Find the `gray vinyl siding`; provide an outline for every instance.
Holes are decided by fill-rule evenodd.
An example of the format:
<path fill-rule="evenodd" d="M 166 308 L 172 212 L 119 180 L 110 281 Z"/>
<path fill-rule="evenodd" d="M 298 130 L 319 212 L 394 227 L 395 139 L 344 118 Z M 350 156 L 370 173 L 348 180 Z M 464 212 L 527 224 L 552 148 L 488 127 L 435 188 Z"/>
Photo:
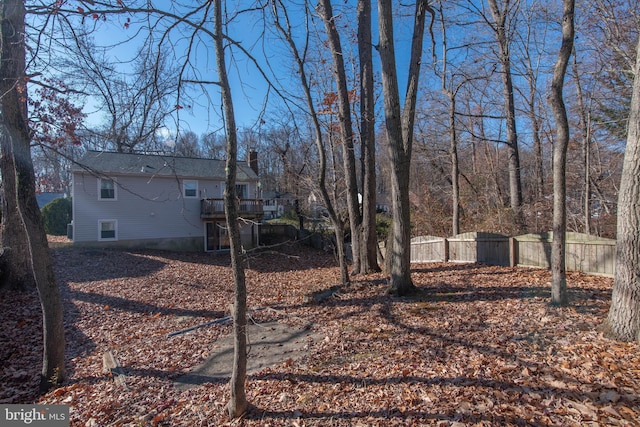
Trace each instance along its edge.
<path fill-rule="evenodd" d="M 223 182 L 193 178 L 184 178 L 198 181 L 198 198 L 182 198 L 182 180 L 175 177 L 125 176 L 113 176 L 117 184 L 116 200 L 98 200 L 98 178 L 88 173 L 76 172 L 73 176 L 73 242 L 98 242 L 98 225 L 100 220 L 117 220 L 117 237 L 119 241 L 133 240 L 196 237 L 204 237 L 204 224 L 200 217 L 200 198 L 222 198 Z M 255 183 L 249 183 L 249 197 L 255 196 Z"/>

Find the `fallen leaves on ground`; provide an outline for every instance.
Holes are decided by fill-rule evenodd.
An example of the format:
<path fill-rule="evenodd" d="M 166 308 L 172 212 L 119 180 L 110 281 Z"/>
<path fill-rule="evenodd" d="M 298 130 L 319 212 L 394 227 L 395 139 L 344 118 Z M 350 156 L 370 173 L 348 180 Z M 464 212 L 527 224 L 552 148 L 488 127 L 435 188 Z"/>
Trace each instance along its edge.
<path fill-rule="evenodd" d="M 57 275 L 65 303 L 68 365 L 68 377 L 63 386 L 40 398 L 36 396 L 41 353 L 41 319 L 37 293 L 1 293 L 0 306 L 1 403 L 69 404 L 72 426 L 244 426 L 507 425 L 623 426 L 640 424 L 640 345 L 607 340 L 597 331 L 608 310 L 612 279 L 569 273 L 570 308 L 549 307 L 549 271 L 464 264 L 425 264 L 413 266 L 413 280 L 420 290 L 414 297 L 397 298 L 385 295 L 386 283 L 382 274 L 354 277 L 354 283 L 320 303 L 305 303 L 307 294 L 334 286 L 340 275 L 330 254 L 299 246 L 249 256 L 247 267 L 248 303 L 253 322 L 278 321 L 298 325 L 308 323 L 325 338 L 309 344 L 309 355 L 249 375 L 246 388 L 253 410 L 241 420 L 228 420 L 224 408 L 229 390 L 226 381 L 211 382 L 180 392 L 172 381 L 204 360 L 215 340 L 231 331 L 229 322 L 212 322 L 227 315 L 234 289 L 228 255 L 62 248 L 52 251 Z M 102 355 L 109 350 L 119 359 L 127 379 L 119 386 L 102 368 Z M 192 331 L 169 335 L 200 325 Z"/>

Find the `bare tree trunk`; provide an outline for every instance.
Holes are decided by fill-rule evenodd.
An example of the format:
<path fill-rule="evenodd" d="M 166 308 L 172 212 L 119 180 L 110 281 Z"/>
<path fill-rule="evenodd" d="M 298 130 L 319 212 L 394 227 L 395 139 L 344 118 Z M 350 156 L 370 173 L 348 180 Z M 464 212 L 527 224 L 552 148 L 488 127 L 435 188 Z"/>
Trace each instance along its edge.
<path fill-rule="evenodd" d="M 26 102 L 18 100 L 17 85 L 22 84 L 24 89 L 24 54 L 9 50 L 22 42 L 24 23 L 24 16 L 19 9 L 20 1 L 7 1 L 2 4 L 1 16 L 2 32 L 0 43 L 3 50 L 0 57 L 0 99 L 2 103 L 2 114 L 0 114 L 0 141 L 2 152 L 0 159 L 0 170 L 2 174 L 2 250 L 0 268 L 0 288 L 19 290 L 33 289 L 35 284 L 29 259 L 27 235 L 22 224 L 17 206 L 17 199 L 12 142 L 15 137 L 28 138 L 28 129 L 17 129 L 23 125 L 19 122 L 26 117 Z M 19 137 L 17 132 L 24 132 Z M 9 59 L 15 55 L 19 58 Z"/>
<path fill-rule="evenodd" d="M 65 344 L 62 303 L 55 278 L 43 223 L 35 196 L 35 177 L 31 157 L 29 131 L 27 119 L 26 98 L 24 19 L 25 15 L 24 4 L 21 0 L 6 0 L 1 4 L 0 69 L 0 132 L 2 136 L 3 166 L 12 165 L 11 169 L 2 170 L 5 193 L 13 193 L 15 202 L 9 209 L 17 209 L 16 231 L 25 235 L 22 241 L 26 242 L 27 261 L 30 268 L 30 274 L 35 283 L 39 294 L 43 316 L 43 364 L 39 391 L 44 392 L 62 382 L 66 375 L 64 354 Z"/>
<path fill-rule="evenodd" d="M 341 133 L 343 160 L 343 166 L 346 179 L 347 193 L 347 205 L 351 235 L 353 268 L 354 273 L 360 273 L 360 229 L 362 221 L 358 199 L 358 190 L 356 174 L 356 168 L 351 111 L 343 56 L 339 34 L 335 25 L 332 8 L 331 0 L 319 0 L 319 10 L 324 22 L 333 59 L 333 69 L 337 90 L 339 109 L 339 118 Z"/>
<path fill-rule="evenodd" d="M 59 385 L 66 377 L 65 360 L 65 340 L 62 303 L 53 268 L 43 221 L 36 199 L 35 190 L 35 177 L 30 152 L 30 145 L 28 139 L 14 140 L 15 167 L 17 183 L 18 201 L 18 209 L 27 234 L 29 259 L 31 263 L 32 272 L 39 294 L 43 316 L 43 335 L 44 353 L 40 387 L 40 391 L 44 393 L 52 387 Z"/>
<path fill-rule="evenodd" d="M 499 60 L 502 70 L 501 74 L 503 83 L 503 90 L 506 120 L 507 137 L 509 178 L 510 198 L 510 205 L 517 222 L 516 226 L 522 230 L 524 227 L 524 220 L 522 214 L 522 195 L 520 165 L 518 141 L 516 122 L 514 92 L 511 69 L 510 54 L 510 42 L 506 22 L 509 11 L 509 0 L 505 0 L 503 10 L 498 9 L 497 0 L 488 0 L 495 23 L 494 29 L 499 47 Z"/>
<path fill-rule="evenodd" d="M 628 128 L 628 133 L 618 200 L 618 215 L 615 272 L 611 306 L 606 320 L 603 326 L 607 335 L 615 339 L 627 341 L 640 341 L 640 39 L 638 43 L 630 114 Z"/>
<path fill-rule="evenodd" d="M 578 68 L 577 56 L 574 48 L 574 60 L 572 65 L 574 78 L 576 87 L 576 95 L 578 103 L 579 120 L 580 126 L 582 132 L 583 144 L 584 190 L 584 232 L 589 235 L 591 231 L 591 221 L 590 198 L 591 191 L 590 178 L 590 131 L 591 125 L 590 114 L 585 106 L 584 101 L 581 80 Z"/>
<path fill-rule="evenodd" d="M 574 32 L 574 12 L 575 0 L 563 0 L 562 42 L 553 74 L 550 100 L 556 123 L 556 140 L 554 144 L 553 156 L 554 194 L 552 260 L 552 277 L 551 304 L 563 306 L 568 305 L 568 300 L 566 280 L 565 252 L 566 232 L 566 158 L 570 135 L 567 115 L 563 99 L 563 88 L 566 71 L 573 48 Z"/>
<path fill-rule="evenodd" d="M 544 199 L 544 183 L 543 152 L 542 143 L 540 135 L 540 121 L 537 116 L 536 105 L 536 99 L 537 91 L 533 75 L 526 78 L 529 80 L 529 98 L 527 102 L 529 110 L 528 111 L 532 128 L 533 147 L 534 151 L 535 191 L 536 198 L 539 202 Z M 534 74 L 532 70 L 530 74 Z"/>
<path fill-rule="evenodd" d="M 364 171 L 363 186 L 362 224 L 360 244 L 360 273 L 365 274 L 380 271 L 377 260 L 378 245 L 376 231 L 376 187 L 375 142 L 375 107 L 372 50 L 371 19 L 371 2 L 367 0 L 358 0 L 357 10 L 358 30 L 358 47 L 360 67 L 360 85 L 361 125 L 361 147 L 363 154 L 363 167 Z"/>
<path fill-rule="evenodd" d="M 459 235 L 460 217 L 459 172 L 459 166 L 457 146 L 456 119 L 456 98 L 457 92 L 461 85 L 455 90 L 451 88 L 453 78 L 451 77 L 447 82 L 448 74 L 448 58 L 447 37 L 444 13 L 442 7 L 442 3 L 440 3 L 441 30 L 442 32 L 442 60 L 441 87 L 443 92 L 447 97 L 449 101 L 449 121 L 448 126 L 450 145 L 449 153 L 451 162 L 452 207 L 452 235 Z"/>
<path fill-rule="evenodd" d="M 522 57 L 522 61 L 525 67 L 524 76 L 528 84 L 528 92 L 527 97 L 522 93 L 527 105 L 527 114 L 529 118 L 533 143 L 534 164 L 533 169 L 533 174 L 534 185 L 532 197 L 534 201 L 541 202 L 544 198 L 544 164 L 540 125 L 541 120 L 538 114 L 537 98 L 540 92 L 537 87 L 540 70 L 540 58 L 532 58 L 532 48 L 539 55 L 539 49 L 544 47 L 544 42 L 540 43 L 536 38 L 534 29 L 535 25 L 533 16 L 535 12 L 529 9 L 525 14 L 526 22 L 521 26 L 523 31 L 519 31 L 523 34 L 521 41 Z"/>
<path fill-rule="evenodd" d="M 246 304 L 247 296 L 244 265 L 238 220 L 238 211 L 236 189 L 237 159 L 237 138 L 235 117 L 229 81 L 227 75 L 223 41 L 222 6 L 222 0 L 215 0 L 214 5 L 214 24 L 216 61 L 224 113 L 227 142 L 226 155 L 227 153 L 224 201 L 227 227 L 230 239 L 231 261 L 235 285 L 234 303 L 232 309 L 234 324 L 233 330 L 234 336 L 234 356 L 232 374 L 230 381 L 230 399 L 227 405 L 228 415 L 233 419 L 242 416 L 247 410 L 249 406 L 246 396 L 245 389 L 247 358 L 247 325 Z"/>
<path fill-rule="evenodd" d="M 12 138 L 9 132 L 5 132 L 4 128 L 9 128 L 3 119 L 0 141 L 2 153 L 0 160 L 0 168 L 2 179 L 2 249 L 0 257 L 0 288 L 15 290 L 26 290 L 35 288 L 35 283 L 29 259 L 27 236 L 21 221 L 17 205 L 17 200 L 15 176 L 15 167 L 13 159 Z M 4 85 L 0 84 L 0 92 L 5 93 Z"/>
<path fill-rule="evenodd" d="M 318 151 L 319 160 L 318 185 L 321 195 L 334 229 L 334 234 L 336 238 L 337 250 L 342 284 L 346 284 L 350 283 L 347 262 L 344 247 L 344 223 L 335 209 L 327 189 L 326 181 L 327 159 L 321 128 L 317 113 L 315 109 L 313 97 L 311 91 L 311 87 L 307 79 L 304 62 L 291 33 L 291 25 L 286 11 L 286 7 L 279 1 L 272 3 L 275 25 L 288 43 L 297 65 L 301 83 L 310 116 L 313 123 L 313 127 L 315 135 L 315 144 Z M 281 18 L 285 22 L 285 26 L 280 22 Z"/>
<path fill-rule="evenodd" d="M 390 257 L 391 268 L 390 275 L 390 292 L 399 295 L 406 295 L 415 289 L 411 278 L 410 267 L 410 239 L 411 235 L 410 222 L 409 184 L 414 120 L 424 32 L 427 11 L 433 12 L 426 0 L 419 0 L 416 4 L 408 79 L 404 108 L 401 112 L 393 34 L 393 16 L 391 2 L 384 0 L 378 0 L 379 49 L 382 66 L 382 81 L 384 96 L 385 128 L 392 166 L 391 182 L 392 186 L 392 212 L 393 218 L 392 233 L 393 243 L 384 256 Z"/>
<path fill-rule="evenodd" d="M 452 235 L 456 235 L 460 233 L 460 206 L 459 183 L 459 167 L 457 147 L 457 137 L 456 132 L 455 109 L 456 107 L 455 96 L 452 92 L 449 92 L 449 126 L 451 169 L 452 197 Z"/>

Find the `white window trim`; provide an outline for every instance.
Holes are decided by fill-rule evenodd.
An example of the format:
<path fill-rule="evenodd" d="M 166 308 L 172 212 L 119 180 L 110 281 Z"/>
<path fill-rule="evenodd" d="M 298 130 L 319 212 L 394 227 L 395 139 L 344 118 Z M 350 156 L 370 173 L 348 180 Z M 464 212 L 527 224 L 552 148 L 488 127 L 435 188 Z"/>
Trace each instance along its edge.
<path fill-rule="evenodd" d="M 190 199 L 199 198 L 199 184 L 197 180 L 183 180 L 182 191 L 182 196 L 186 199 Z M 187 196 L 186 193 L 187 187 L 186 189 L 187 184 L 191 184 L 189 183 L 195 183 L 195 195 L 193 196 Z"/>
<path fill-rule="evenodd" d="M 114 219 L 107 219 L 105 220 L 98 220 L 98 241 L 117 241 L 118 239 L 118 221 Z M 105 223 L 113 223 L 114 225 L 114 237 L 112 238 L 103 238 L 102 235 L 102 224 L 104 224 Z"/>
<path fill-rule="evenodd" d="M 118 195 L 118 189 L 117 191 L 118 186 L 116 180 L 112 178 L 98 178 L 97 183 L 98 200 L 105 201 L 117 201 Z M 101 191 L 102 187 L 101 184 L 103 180 L 106 181 L 112 181 L 114 185 L 114 197 L 112 198 L 102 198 L 102 194 Z"/>

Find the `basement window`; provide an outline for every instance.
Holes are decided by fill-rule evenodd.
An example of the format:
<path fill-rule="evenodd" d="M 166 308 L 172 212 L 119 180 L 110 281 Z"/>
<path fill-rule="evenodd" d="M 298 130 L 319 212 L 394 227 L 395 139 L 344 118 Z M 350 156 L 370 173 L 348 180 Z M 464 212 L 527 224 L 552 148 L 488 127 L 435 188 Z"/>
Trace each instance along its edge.
<path fill-rule="evenodd" d="M 104 241 L 117 240 L 117 220 L 100 220 L 98 226 L 99 224 L 99 236 L 98 241 Z"/>

